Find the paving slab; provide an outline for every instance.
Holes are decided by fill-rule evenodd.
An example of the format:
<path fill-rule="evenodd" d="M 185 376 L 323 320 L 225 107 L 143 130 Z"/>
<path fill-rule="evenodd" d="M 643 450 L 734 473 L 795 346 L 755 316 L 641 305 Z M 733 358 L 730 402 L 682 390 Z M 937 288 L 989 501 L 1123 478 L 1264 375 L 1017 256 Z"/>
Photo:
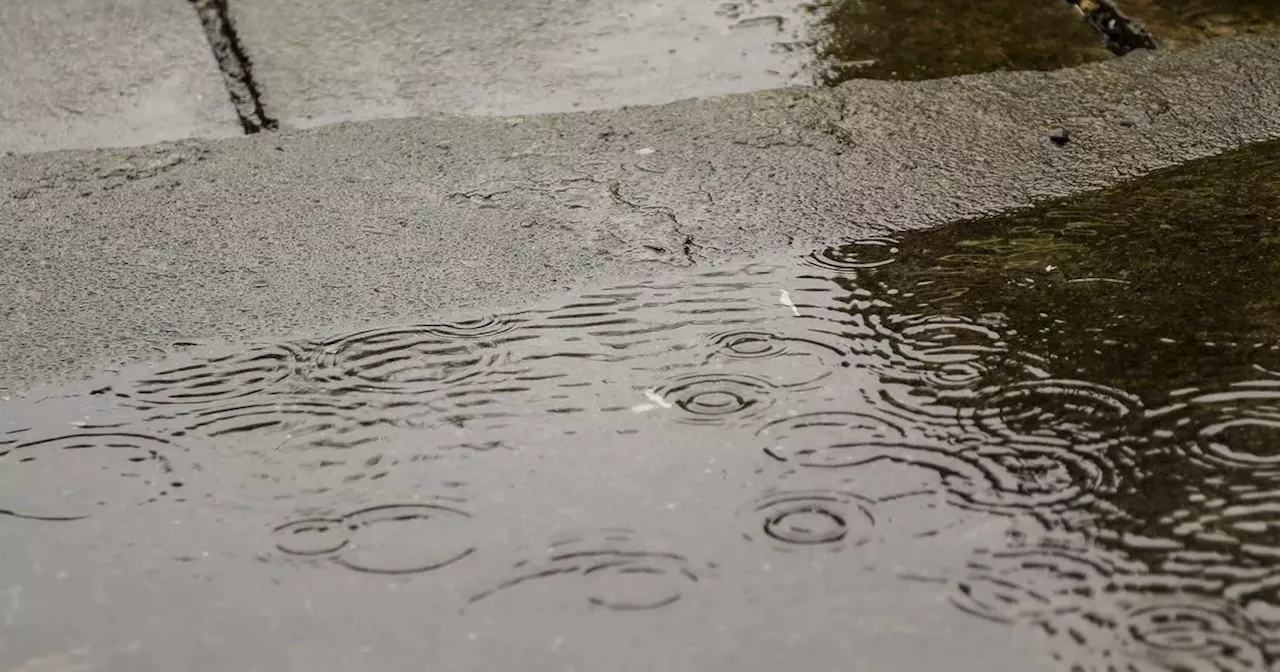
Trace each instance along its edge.
<path fill-rule="evenodd" d="M 496 2 L 393 0 L 371 3 L 348 0 L 234 0 L 228 7 L 270 114 L 289 126 L 311 126 L 336 121 L 412 116 L 430 112 L 481 114 L 525 114 L 606 108 L 823 82 L 831 85 L 854 77 L 917 79 L 1000 69 L 1049 69 L 1111 58 L 1097 38 L 1066 2 L 1028 3 L 1013 0 L 880 2 L 775 0 L 674 2 L 670 0 L 500 0 Z"/>
<path fill-rule="evenodd" d="M 199 22 L 189 4 L 181 0 L 18 0 L 0 4 L 0 112 L 0 152 L 34 152 L 70 148 L 129 146 L 190 137 L 230 137 L 242 132 Z"/>
<path fill-rule="evenodd" d="M 844 236 L 931 226 L 1086 190 L 1280 134 L 1280 39 L 1268 36 L 1224 40 L 1184 52 L 1143 53 L 1071 70 L 978 75 L 917 83 L 860 82 L 827 89 L 794 89 L 616 110 L 519 118 L 432 116 L 147 147 L 0 158 L 0 280 L 3 284 L 0 389 L 12 390 L 153 355 L 180 341 L 308 333 L 317 328 L 421 318 L 438 311 L 511 306 L 588 283 L 757 255 L 802 251 Z"/>

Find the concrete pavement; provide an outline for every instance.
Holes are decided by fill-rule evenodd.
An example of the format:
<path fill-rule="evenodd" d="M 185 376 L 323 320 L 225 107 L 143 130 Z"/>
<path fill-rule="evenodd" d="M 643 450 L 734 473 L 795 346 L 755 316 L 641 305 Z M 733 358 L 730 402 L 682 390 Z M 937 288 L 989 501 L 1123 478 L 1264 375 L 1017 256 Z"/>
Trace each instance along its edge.
<path fill-rule="evenodd" d="M 192 137 L 228 137 L 241 134 L 240 127 L 203 33 L 190 8 L 179 0 L 49 0 L 41 2 L 7 2 L 0 4 L 0 124 L 0 152 L 33 152 L 72 148 L 133 146 Z"/>
<path fill-rule="evenodd" d="M 348 0 L 235 0 L 229 10 L 271 114 L 288 126 L 305 127 L 340 121 L 414 116 L 432 112 L 498 115 L 562 112 L 670 102 L 680 99 L 843 80 L 853 77 L 916 79 L 997 69 L 1043 69 L 1111 58 L 1098 39 L 1065 2 L 1027 3 L 992 0 L 976 3 L 814 3 L 792 0 L 738 2 L 642 0 L 503 0 L 496 2 L 389 0 L 374 4 Z"/>
<path fill-rule="evenodd" d="M 1259 37 L 1219 41 L 1184 53 L 1141 54 L 1082 68 L 1044 73 L 1000 73 L 918 83 L 856 82 L 833 90 L 797 89 L 680 102 L 664 106 L 517 118 L 430 116 L 147 147 L 0 158 L 0 280 L 8 290 L 0 301 L 0 354 L 7 361 L 0 388 L 9 390 L 154 355 L 179 340 L 240 339 L 515 305 L 588 283 L 746 256 L 785 254 L 844 236 L 928 226 L 1099 187 L 1170 165 L 1280 135 L 1280 39 Z M 1049 140 L 1056 128 L 1070 131 L 1065 147 Z"/>

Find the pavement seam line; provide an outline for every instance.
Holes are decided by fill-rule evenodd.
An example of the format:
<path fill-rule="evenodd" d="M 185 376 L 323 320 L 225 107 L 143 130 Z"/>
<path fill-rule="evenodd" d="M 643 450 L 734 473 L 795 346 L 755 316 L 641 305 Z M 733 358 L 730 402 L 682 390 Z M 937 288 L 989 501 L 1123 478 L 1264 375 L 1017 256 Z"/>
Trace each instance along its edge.
<path fill-rule="evenodd" d="M 225 0 L 189 0 L 200 20 L 232 103 L 245 133 L 251 134 L 266 130 L 275 130 L 278 125 L 276 120 L 267 115 L 258 85 L 253 78 L 251 64 L 240 42 L 232 24 Z"/>

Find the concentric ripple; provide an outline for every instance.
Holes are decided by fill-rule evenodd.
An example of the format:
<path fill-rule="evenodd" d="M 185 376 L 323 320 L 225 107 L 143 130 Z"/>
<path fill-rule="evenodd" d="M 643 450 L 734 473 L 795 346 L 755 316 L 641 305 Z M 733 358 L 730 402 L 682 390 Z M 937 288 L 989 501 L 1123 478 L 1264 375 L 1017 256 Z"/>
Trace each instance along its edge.
<path fill-rule="evenodd" d="M 817 490 L 770 491 L 753 503 L 749 509 L 755 531 L 747 533 L 748 539 L 759 535 L 772 540 L 778 550 L 792 550 L 805 547 L 818 547 L 834 550 L 863 545 L 872 539 L 876 522 L 872 508 L 872 501 L 850 492 Z"/>
<path fill-rule="evenodd" d="M 1175 658 L 1188 654 L 1222 663 L 1234 659 L 1236 669 L 1263 669 L 1261 652 L 1258 647 L 1257 636 L 1244 618 L 1225 609 L 1212 609 L 1208 605 L 1189 602 L 1139 607 L 1128 613 L 1125 622 L 1128 631 L 1136 642 L 1159 652 L 1164 659 L 1175 653 Z M 1220 669 L 1232 669 L 1232 666 L 1223 665 Z"/>
<path fill-rule="evenodd" d="M 843 245 L 829 247 L 806 256 L 803 261 L 808 265 L 828 271 L 847 272 L 883 266 L 892 263 L 899 251 L 899 242 L 890 238 L 874 237 L 854 241 Z"/>
<path fill-rule="evenodd" d="M 1083 509 L 1101 503 L 1104 496 L 1118 492 L 1124 485 L 1122 466 L 1129 469 L 1127 461 L 1117 465 L 1112 456 L 1129 455 L 1117 447 L 1105 454 L 1084 452 L 1038 445 L 959 447 L 929 444 L 909 437 L 904 425 L 889 417 L 850 412 L 820 412 L 790 417 L 770 423 L 759 431 L 765 453 L 776 460 L 810 468 L 854 468 L 885 462 L 920 468 L 937 475 L 955 505 L 968 509 L 1010 515 L 1043 515 Z"/>
<path fill-rule="evenodd" d="M 514 315 L 491 315 L 479 318 L 452 322 L 416 325 L 411 328 L 423 334 L 435 334 L 444 337 L 462 339 L 490 339 L 517 329 L 525 323 L 521 317 Z"/>
<path fill-rule="evenodd" d="M 974 616 L 1001 623 L 1030 622 L 1089 604 L 1090 597 L 1105 588 L 1115 569 L 1090 549 L 1047 542 L 1028 546 L 979 552 L 966 566 L 965 575 L 954 584 L 951 600 L 954 606 Z"/>
<path fill-rule="evenodd" d="M 579 599 L 589 605 L 615 611 L 638 611 L 662 608 L 679 601 L 714 565 L 699 566 L 682 555 L 650 549 L 636 542 L 630 529 L 604 530 L 594 538 L 576 539 L 554 544 L 540 557 L 521 561 L 516 564 L 514 576 L 471 597 L 473 603 L 532 582 L 559 579 L 557 586 L 572 598 Z"/>
<path fill-rule="evenodd" d="M 775 388 L 767 381 L 749 376 L 717 373 L 708 373 L 681 377 L 655 390 L 658 396 L 681 411 L 679 419 L 686 422 L 701 424 L 725 424 L 755 417 L 766 411 L 774 402 Z"/>
<path fill-rule="evenodd" d="M 168 457 L 176 448 L 164 438 L 135 433 L 87 432 L 19 441 L 0 448 L 0 513 L 38 520 L 76 520 L 113 508 L 147 503 L 180 494 L 185 484 Z"/>
<path fill-rule="evenodd" d="M 712 335 L 709 340 L 710 351 L 702 364 L 719 368 L 734 367 L 740 370 L 748 367 L 768 371 L 770 380 L 783 387 L 807 386 L 827 377 L 841 366 L 848 366 L 844 351 L 838 346 L 818 339 L 824 334 L 814 332 L 803 337 L 794 337 L 764 330 L 735 330 Z"/>
<path fill-rule="evenodd" d="M 947 315 L 871 315 L 862 317 L 864 334 L 852 340 L 852 351 L 866 359 L 862 365 L 876 371 L 884 381 L 912 384 L 930 392 L 976 389 L 996 370 L 1003 367 L 1011 372 L 1017 368 L 1017 360 L 1011 356 L 1002 335 L 987 325 L 964 317 Z"/>
<path fill-rule="evenodd" d="M 1097 450 L 1111 446 L 1131 435 L 1130 426 L 1142 405 L 1137 397 L 1109 387 L 1084 381 L 1048 379 L 1027 381 L 989 390 L 979 402 L 971 418 L 978 428 L 992 436 L 1013 444 L 1049 446 L 1082 450 Z"/>
<path fill-rule="evenodd" d="M 474 553 L 471 530 L 464 524 L 472 516 L 451 503 L 386 505 L 358 510 L 338 518 L 314 518 L 288 522 L 272 531 L 277 549 L 290 555 L 326 558 L 336 564 L 358 572 L 378 574 L 408 574 L 428 572 L 446 567 Z"/>
<path fill-rule="evenodd" d="M 901 424 L 887 417 L 853 412 L 829 411 L 802 414 L 771 422 L 760 429 L 756 434 L 764 444 L 763 449 L 771 458 L 808 467 L 844 467 L 855 466 L 890 457 L 895 449 L 906 448 L 907 431 Z"/>
<path fill-rule="evenodd" d="M 1007 348 L 1000 333 L 985 325 L 953 316 L 934 315 L 906 319 L 897 331 L 902 339 L 898 346 L 905 356 L 918 361 L 939 364 L 973 361 L 984 356 L 995 355 L 1006 352 Z"/>
<path fill-rule="evenodd" d="M 1246 618 L 1227 605 L 1193 597 L 1163 597 L 1148 595 L 1115 595 L 1098 604 L 1081 607 L 1077 615 L 1068 615 L 1055 629 L 1071 637 L 1067 643 L 1080 662 L 1106 661 L 1112 666 L 1106 669 L 1146 669 L 1218 672 L 1242 672 L 1268 669 L 1262 639 Z"/>
<path fill-rule="evenodd" d="M 356 400 L 343 401 L 336 397 L 310 396 L 288 396 L 275 399 L 234 401 L 205 408 L 195 407 L 173 415 L 156 415 L 149 419 L 177 423 L 181 428 L 179 434 L 196 433 L 211 437 L 235 436 L 240 438 L 266 433 L 290 432 L 297 434 L 353 428 L 369 420 L 370 404 Z"/>
<path fill-rule="evenodd" d="M 335 338 L 320 344 L 312 375 L 315 379 L 335 384 L 337 391 L 359 391 L 398 394 L 419 394 L 433 392 L 464 381 L 485 377 L 506 377 L 514 374 L 501 342 L 456 336 L 458 325 L 427 325 L 377 329 Z M 477 328 L 469 331 L 484 333 L 490 330 Z M 509 326 L 504 324 L 493 325 L 492 330 Z"/>
<path fill-rule="evenodd" d="M 346 528 L 341 519 L 315 518 L 293 521 L 279 526 L 272 531 L 276 547 L 285 553 L 302 556 L 318 556 L 333 553 L 344 547 L 349 540 Z"/>
<path fill-rule="evenodd" d="M 204 359 L 192 363 L 155 372 L 134 382 L 128 391 L 122 392 L 118 396 L 149 405 L 214 403 L 261 393 L 295 374 L 301 359 L 300 350 L 286 345 L 258 345 L 243 352 Z"/>
<path fill-rule="evenodd" d="M 1176 420 L 1177 449 L 1196 462 L 1216 468 L 1246 471 L 1255 476 L 1280 477 L 1280 390 L 1242 388 L 1202 395 L 1191 399 Z"/>
<path fill-rule="evenodd" d="M 1037 446 L 1020 446 L 1012 448 L 999 447 L 971 453 L 968 458 L 979 467 L 986 478 L 982 481 L 971 479 L 952 479 L 947 483 L 958 505 L 988 512 L 1039 516 L 1083 509 L 1104 504 L 1107 496 L 1119 492 L 1125 482 L 1124 474 L 1131 470 L 1121 470 L 1109 455 Z"/>

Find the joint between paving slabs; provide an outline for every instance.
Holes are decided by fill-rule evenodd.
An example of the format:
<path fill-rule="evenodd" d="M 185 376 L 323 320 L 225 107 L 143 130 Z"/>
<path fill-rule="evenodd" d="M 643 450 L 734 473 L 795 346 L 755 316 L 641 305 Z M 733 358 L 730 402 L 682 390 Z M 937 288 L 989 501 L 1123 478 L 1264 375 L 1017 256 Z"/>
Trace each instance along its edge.
<path fill-rule="evenodd" d="M 227 0 L 189 0 L 200 20 L 232 103 L 245 133 L 250 134 L 277 128 L 277 122 L 266 113 L 259 88 L 253 77 L 251 64 L 237 36 L 227 8 Z"/>

